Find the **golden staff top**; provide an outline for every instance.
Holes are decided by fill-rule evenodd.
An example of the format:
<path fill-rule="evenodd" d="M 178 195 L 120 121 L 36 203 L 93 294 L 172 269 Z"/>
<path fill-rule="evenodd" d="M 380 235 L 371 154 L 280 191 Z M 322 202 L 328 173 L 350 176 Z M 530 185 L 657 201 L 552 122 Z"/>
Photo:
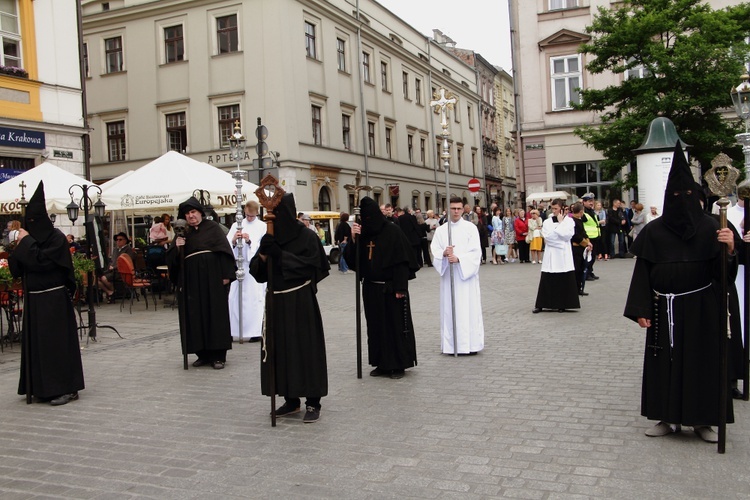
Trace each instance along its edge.
<path fill-rule="evenodd" d="M 711 161 L 712 167 L 704 176 L 711 192 L 715 195 L 725 198 L 735 190 L 736 186 L 736 182 L 739 177 L 739 171 L 732 166 L 732 159 L 724 153 L 720 153 Z M 717 202 L 720 206 L 722 200 Z"/>
<path fill-rule="evenodd" d="M 441 126 L 443 130 L 442 136 L 448 136 L 448 125 L 447 110 L 454 109 L 455 104 L 457 103 L 457 99 L 451 92 L 447 91 L 443 88 L 441 88 L 433 94 L 433 99 L 430 103 L 430 106 L 435 108 L 435 111 L 441 113 Z"/>

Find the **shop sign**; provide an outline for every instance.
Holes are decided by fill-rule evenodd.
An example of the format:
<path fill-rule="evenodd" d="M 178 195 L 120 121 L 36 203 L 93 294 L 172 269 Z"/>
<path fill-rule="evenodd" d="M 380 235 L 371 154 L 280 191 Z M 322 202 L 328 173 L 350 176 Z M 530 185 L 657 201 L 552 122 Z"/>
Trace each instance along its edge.
<path fill-rule="evenodd" d="M 26 130 L 3 127 L 0 127 L 0 146 L 14 147 L 36 149 L 45 149 L 45 136 L 44 132 Z"/>

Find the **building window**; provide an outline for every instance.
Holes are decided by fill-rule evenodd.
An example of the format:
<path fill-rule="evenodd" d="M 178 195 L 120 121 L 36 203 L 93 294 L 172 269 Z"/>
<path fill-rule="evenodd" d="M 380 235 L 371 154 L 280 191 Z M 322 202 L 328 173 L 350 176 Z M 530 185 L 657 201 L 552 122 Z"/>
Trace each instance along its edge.
<path fill-rule="evenodd" d="M 407 142 L 408 158 L 409 163 L 413 163 L 414 158 L 413 157 L 413 140 L 414 138 L 413 134 L 408 134 L 407 138 Z"/>
<path fill-rule="evenodd" d="M 421 80 L 417 78 L 416 80 L 415 78 L 415 100 L 417 104 L 421 105 L 422 103 L 422 92 L 421 88 L 422 84 Z"/>
<path fill-rule="evenodd" d="M 472 172 L 475 172 L 476 170 L 476 151 L 472 151 L 471 156 L 471 160 Z"/>
<path fill-rule="evenodd" d="M 420 160 L 422 165 L 425 166 L 426 164 L 426 139 L 424 138 L 420 138 Z"/>
<path fill-rule="evenodd" d="M 368 122 L 368 152 L 370 156 L 375 156 L 375 122 Z"/>
<path fill-rule="evenodd" d="M 382 90 L 387 91 L 389 90 L 388 81 L 388 63 L 386 62 L 381 62 L 381 80 Z"/>
<path fill-rule="evenodd" d="M 409 75 L 407 72 L 403 72 L 402 75 L 402 85 L 404 98 L 409 99 Z"/>
<path fill-rule="evenodd" d="M 342 113 L 342 125 L 343 143 L 345 150 L 351 150 L 351 137 L 350 116 Z"/>
<path fill-rule="evenodd" d="M 363 78 L 366 83 L 371 83 L 370 62 L 370 55 L 366 52 L 362 52 L 362 64 Z"/>
<path fill-rule="evenodd" d="M 218 123 L 219 129 L 220 147 L 227 148 L 230 146 L 229 139 L 234 130 L 235 122 L 240 119 L 240 108 L 239 104 L 223 106 L 218 107 Z"/>
<path fill-rule="evenodd" d="M 15 0 L 4 0 L 0 2 L 0 39 L 2 42 L 0 56 L 0 64 L 4 66 L 22 68 L 21 55 L 21 39 L 18 20 L 17 3 Z"/>
<path fill-rule="evenodd" d="M 580 57 L 579 55 L 568 56 L 551 58 L 550 62 L 551 68 L 551 80 L 553 110 L 563 110 L 572 108 L 572 104 L 576 104 L 580 103 L 580 95 L 576 89 L 581 86 Z"/>
<path fill-rule="evenodd" d="M 393 128 L 391 127 L 386 127 L 385 132 L 386 155 L 390 159 L 392 159 L 392 136 Z"/>
<path fill-rule="evenodd" d="M 125 121 L 109 122 L 107 125 L 108 157 L 110 162 L 121 161 L 125 161 L 126 149 Z"/>
<path fill-rule="evenodd" d="M 106 73 L 114 73 L 123 71 L 123 62 L 122 37 L 112 37 L 114 38 L 104 39 L 105 49 Z"/>
<path fill-rule="evenodd" d="M 173 26 L 164 28 L 165 58 L 165 63 L 170 63 L 184 60 L 184 50 L 183 25 Z"/>
<path fill-rule="evenodd" d="M 167 145 L 169 151 L 185 152 L 187 148 L 187 139 L 186 116 L 186 112 L 177 112 L 179 113 L 167 114 L 166 117 Z"/>
<path fill-rule="evenodd" d="M 311 106 L 312 117 L 312 121 L 313 143 L 317 145 L 322 145 L 322 128 L 321 107 L 316 105 Z"/>
<path fill-rule="evenodd" d="M 316 44 L 316 26 L 306 20 L 304 24 L 305 30 L 305 39 L 306 55 L 310 58 L 317 59 Z"/>
<path fill-rule="evenodd" d="M 83 53 L 84 77 L 90 77 L 89 55 L 88 50 L 88 44 L 89 43 L 85 42 L 82 47 Z"/>
<path fill-rule="evenodd" d="M 459 173 L 462 172 L 462 168 L 463 154 L 462 156 L 463 149 L 459 147 L 457 149 L 457 168 Z"/>
<path fill-rule="evenodd" d="M 649 71 L 642 65 L 638 65 L 628 69 L 625 73 L 625 80 L 634 79 L 634 78 L 638 79 L 643 78 L 649 75 Z M 628 62 L 632 62 L 632 58 L 631 60 Z"/>
<path fill-rule="evenodd" d="M 237 20 L 237 15 L 235 14 L 219 17 L 216 18 L 217 41 L 218 53 L 222 54 L 240 51 L 239 50 L 239 44 Z"/>
<path fill-rule="evenodd" d="M 338 37 L 336 42 L 337 52 L 337 56 L 338 70 L 346 72 L 347 71 L 346 66 L 346 41 Z"/>
<path fill-rule="evenodd" d="M 474 128 L 473 115 L 472 106 L 471 104 L 467 104 L 467 111 L 469 128 L 472 129 Z"/>
<path fill-rule="evenodd" d="M 606 198 L 613 182 L 604 180 L 602 178 L 601 170 L 599 162 L 594 161 L 592 162 L 571 163 L 563 164 L 553 164 L 554 174 L 554 189 L 567 191 L 575 196 L 579 197 L 588 192 L 592 192 L 596 194 L 598 199 Z"/>
<path fill-rule="evenodd" d="M 577 0 L 549 0 L 549 10 L 557 10 L 568 9 L 577 7 Z"/>

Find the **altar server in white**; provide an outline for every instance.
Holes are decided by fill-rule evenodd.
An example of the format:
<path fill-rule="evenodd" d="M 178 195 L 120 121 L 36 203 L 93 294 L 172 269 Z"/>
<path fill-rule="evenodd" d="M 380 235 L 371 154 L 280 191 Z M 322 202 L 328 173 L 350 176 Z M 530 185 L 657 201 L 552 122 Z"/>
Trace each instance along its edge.
<path fill-rule="evenodd" d="M 434 269 L 440 274 L 441 351 L 445 354 L 454 354 L 452 310 L 455 310 L 457 349 L 457 354 L 475 354 L 484 348 L 484 332 L 479 277 L 478 277 L 482 254 L 477 226 L 463 219 L 463 204 L 461 198 L 453 197 L 450 200 L 450 222 L 436 228 L 431 244 Z M 455 309 L 452 304 L 450 269 L 452 263 L 453 269 L 455 300 Z M 450 223 L 452 247 L 448 240 L 448 227 Z"/>
<path fill-rule="evenodd" d="M 227 234 L 227 238 L 232 246 L 236 258 L 240 249 L 237 245 L 237 240 L 242 237 L 243 264 L 245 273 L 242 282 L 236 280 L 232 282 L 229 295 L 229 307 L 232 339 L 239 340 L 239 287 L 242 286 L 243 317 L 243 339 L 253 343 L 261 340 L 265 300 L 266 284 L 257 282 L 249 272 L 249 262 L 256 253 L 262 237 L 266 232 L 267 225 L 259 219 L 259 204 L 255 201 L 248 201 L 244 208 L 245 218 L 242 222 L 242 229 L 238 232 L 236 221 L 231 227 Z"/>
<path fill-rule="evenodd" d="M 542 233 L 545 243 L 545 248 L 541 270 L 541 276 L 535 306 L 532 312 L 537 314 L 546 308 L 563 312 L 567 309 L 576 309 L 580 308 L 578 289 L 576 281 L 571 241 L 575 231 L 575 224 L 571 216 L 563 216 L 562 211 L 563 201 L 555 198 L 551 203 L 551 215 L 543 222 Z"/>

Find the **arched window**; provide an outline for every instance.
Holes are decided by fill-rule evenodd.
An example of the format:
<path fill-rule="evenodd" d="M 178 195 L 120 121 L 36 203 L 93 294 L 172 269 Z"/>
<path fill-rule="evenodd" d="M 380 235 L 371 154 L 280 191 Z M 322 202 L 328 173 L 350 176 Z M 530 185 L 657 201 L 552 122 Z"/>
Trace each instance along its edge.
<path fill-rule="evenodd" d="M 331 198 L 329 189 L 326 187 L 321 187 L 318 198 L 318 209 L 321 211 L 331 211 Z"/>

